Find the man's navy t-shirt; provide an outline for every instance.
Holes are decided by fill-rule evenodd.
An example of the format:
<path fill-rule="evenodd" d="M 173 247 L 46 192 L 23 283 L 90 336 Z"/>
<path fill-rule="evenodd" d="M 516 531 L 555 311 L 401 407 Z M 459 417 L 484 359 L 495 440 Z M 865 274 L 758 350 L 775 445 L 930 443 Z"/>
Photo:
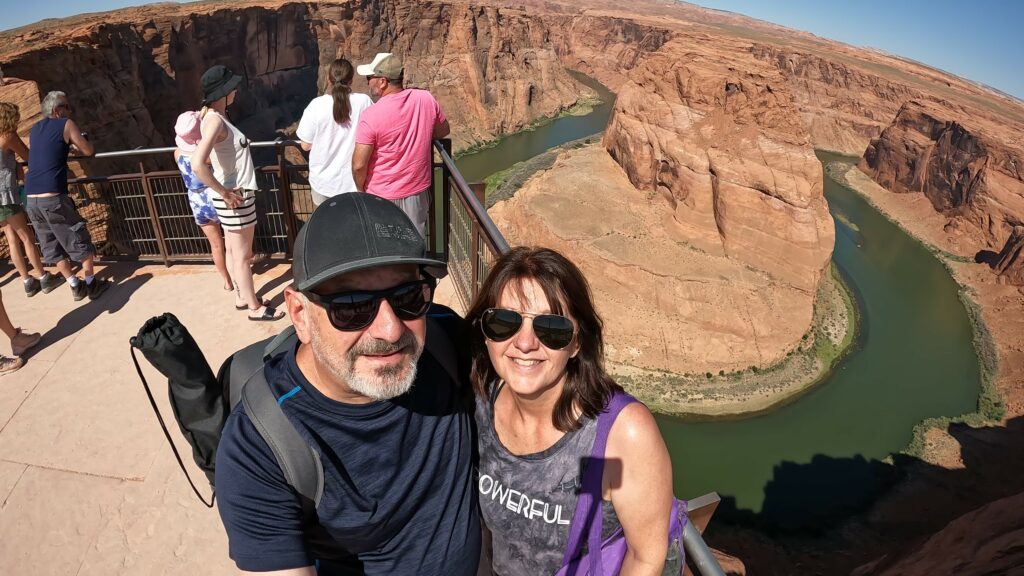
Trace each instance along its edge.
<path fill-rule="evenodd" d="M 364 574 L 476 574 L 481 534 L 471 475 L 472 415 L 457 386 L 434 358 L 424 351 L 418 365 L 418 374 L 412 390 L 399 398 L 362 405 L 343 404 L 327 398 L 308 382 L 297 366 L 294 349 L 266 363 L 265 374 L 285 414 L 308 443 L 318 451 L 325 471 L 324 494 L 316 511 L 321 525 L 346 550 L 355 554 Z M 321 574 L 354 573 L 310 555 L 303 540 L 302 509 L 297 495 L 286 481 L 272 453 L 238 403 L 227 420 L 217 454 L 216 481 L 219 510 L 229 538 L 230 556 L 242 571 L 274 571 L 317 565 Z"/>

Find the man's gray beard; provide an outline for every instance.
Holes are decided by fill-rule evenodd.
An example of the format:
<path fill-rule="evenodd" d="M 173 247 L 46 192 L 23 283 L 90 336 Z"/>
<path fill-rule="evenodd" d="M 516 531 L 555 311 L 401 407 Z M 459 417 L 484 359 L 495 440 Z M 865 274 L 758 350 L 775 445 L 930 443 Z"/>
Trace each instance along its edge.
<path fill-rule="evenodd" d="M 386 400 L 400 396 L 410 390 L 415 380 L 418 360 L 422 352 L 422 347 L 411 331 L 406 331 L 396 344 L 375 338 L 367 343 L 358 343 L 345 354 L 338 353 L 331 344 L 321 337 L 318 328 L 314 327 L 310 344 L 315 360 L 319 366 L 327 369 L 336 381 L 343 383 L 354 392 L 374 400 Z M 391 353 L 403 349 L 410 352 L 402 363 L 396 366 L 388 366 L 374 370 L 372 374 L 357 373 L 355 363 L 359 356 L 364 354 L 379 355 Z"/>

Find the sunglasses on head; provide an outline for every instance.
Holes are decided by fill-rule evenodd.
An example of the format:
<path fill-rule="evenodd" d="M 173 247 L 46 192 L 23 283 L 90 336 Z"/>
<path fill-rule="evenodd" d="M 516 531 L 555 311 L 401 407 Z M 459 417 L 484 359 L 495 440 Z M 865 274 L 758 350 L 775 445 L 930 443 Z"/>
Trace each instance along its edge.
<path fill-rule="evenodd" d="M 546 347 L 553 350 L 560 350 L 568 346 L 572 341 L 575 334 L 575 327 L 572 321 L 565 316 L 554 314 L 528 314 L 501 308 L 490 308 L 485 310 L 480 318 L 479 323 L 484 336 L 490 340 L 497 342 L 503 342 L 517 334 L 524 324 L 524 317 L 531 318 L 533 330 L 539 341 Z"/>
<path fill-rule="evenodd" d="M 432 279 L 422 279 L 401 284 L 388 289 L 372 291 L 350 291 L 327 295 L 322 295 L 311 292 L 304 293 L 310 300 L 325 308 L 331 323 L 336 329 L 344 331 L 354 331 L 363 329 L 371 325 L 378 313 L 381 301 L 386 299 L 397 317 L 401 320 L 408 321 L 420 318 L 427 312 L 432 301 L 435 284 Z"/>

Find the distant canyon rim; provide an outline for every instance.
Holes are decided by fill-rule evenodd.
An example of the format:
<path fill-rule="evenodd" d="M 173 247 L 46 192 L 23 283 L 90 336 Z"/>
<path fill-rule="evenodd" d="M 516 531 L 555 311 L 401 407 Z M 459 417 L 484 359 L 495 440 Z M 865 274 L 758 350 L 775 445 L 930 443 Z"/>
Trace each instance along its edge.
<path fill-rule="evenodd" d="M 511 199 L 491 212 L 510 242 L 549 245 L 567 253 L 587 273 L 608 326 L 609 360 L 615 364 L 678 373 L 717 373 L 775 364 L 800 345 L 811 327 L 815 297 L 828 269 L 836 234 L 822 190 L 822 171 L 814 150 L 831 150 L 862 157 L 858 172 L 882 188 L 863 192 L 914 235 L 958 258 L 953 274 L 976 294 L 995 339 L 1001 368 L 997 384 L 1006 401 L 1008 419 L 1024 415 L 1024 387 L 1020 287 L 1024 280 L 1024 103 L 916 62 L 853 47 L 738 16 L 679 3 L 606 1 L 432 2 L 355 0 L 350 2 L 209 2 L 193 5 L 157 5 L 67 19 L 0 33 L 0 64 L 7 79 L 0 96 L 21 106 L 23 134 L 39 117 L 39 96 L 50 90 L 66 91 L 77 107 L 77 118 L 101 151 L 170 144 L 175 115 L 199 104 L 199 76 L 210 64 L 224 63 L 246 76 L 246 87 L 232 113 L 253 139 L 289 135 L 305 104 L 323 90 L 327 63 L 339 55 L 363 63 L 382 50 L 405 54 L 408 84 L 433 91 L 450 117 L 456 149 L 463 150 L 521 130 L 595 96 L 566 71 L 578 69 L 617 92 L 613 114 L 600 144 L 563 154 L 551 169 L 534 177 Z M 113 163 L 83 163 L 82 170 L 107 171 Z"/>

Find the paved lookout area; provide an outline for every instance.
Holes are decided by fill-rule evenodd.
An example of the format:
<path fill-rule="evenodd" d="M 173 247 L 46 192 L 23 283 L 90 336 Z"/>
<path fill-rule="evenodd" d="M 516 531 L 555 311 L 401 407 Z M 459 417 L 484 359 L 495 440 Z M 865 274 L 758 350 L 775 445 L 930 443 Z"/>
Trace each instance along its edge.
<path fill-rule="evenodd" d="M 288 327 L 288 319 L 266 323 L 248 322 L 245 311 L 234 311 L 232 294 L 224 290 L 212 265 L 141 265 L 117 263 L 99 267 L 100 274 L 116 282 L 99 300 L 74 302 L 67 284 L 48 294 L 26 298 L 18 274 L 9 269 L 0 278 L 4 304 L 15 326 L 44 334 L 41 343 L 26 355 L 26 365 L 19 371 L 0 377 L 0 575 L 78 576 L 234 574 L 234 565 L 227 557 L 227 541 L 216 510 L 206 508 L 192 492 L 167 445 L 132 362 L 128 341 L 148 318 L 170 311 L 176 315 L 201 345 L 214 372 L 231 352 Z M 178 446 L 204 494 L 210 493 L 204 477 L 191 461 L 191 450 L 175 426 L 166 395 L 166 380 L 139 355 L 141 364 Z M 259 295 L 283 308 L 283 290 L 291 281 L 290 264 L 262 262 L 254 268 Z M 7 338 L 0 338 L 0 352 L 10 354 Z M 451 291 L 441 286 L 438 301 Z"/>

